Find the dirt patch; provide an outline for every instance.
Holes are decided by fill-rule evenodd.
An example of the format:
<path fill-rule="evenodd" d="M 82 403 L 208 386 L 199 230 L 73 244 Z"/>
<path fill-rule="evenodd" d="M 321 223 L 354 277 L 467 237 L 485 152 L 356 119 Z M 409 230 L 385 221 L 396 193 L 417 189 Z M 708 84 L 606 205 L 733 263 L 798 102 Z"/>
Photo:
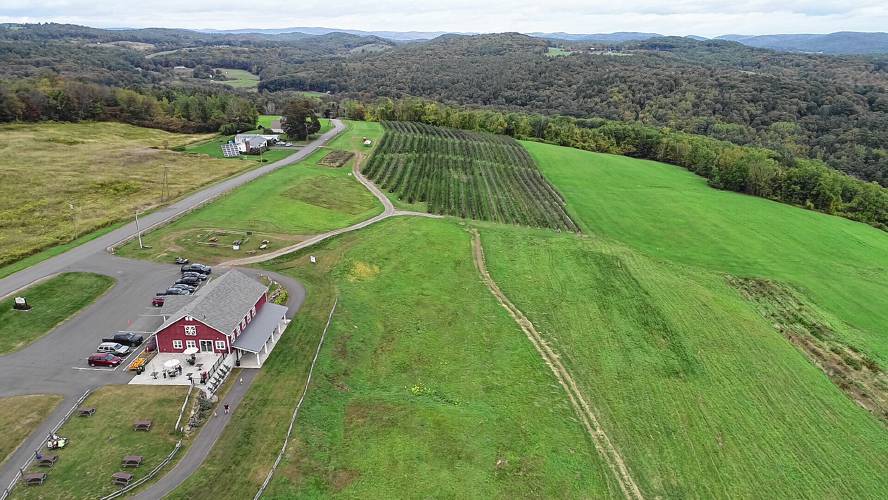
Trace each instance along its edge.
<path fill-rule="evenodd" d="M 347 163 L 354 156 L 353 152 L 337 150 L 327 153 L 318 163 L 318 165 L 326 166 L 336 168 L 341 167 Z"/>
<path fill-rule="evenodd" d="M 357 470 L 349 469 L 336 469 L 330 475 L 329 482 L 334 492 L 340 492 L 356 480 L 361 475 Z"/>
<path fill-rule="evenodd" d="M 883 421 L 888 424 L 888 376 L 875 360 L 842 341 L 835 329 L 822 315 L 806 302 L 792 289 L 779 283 L 762 279 L 740 278 L 729 276 L 727 281 L 742 294 L 772 326 L 803 352 L 809 360 L 821 369 L 844 393 Z"/>

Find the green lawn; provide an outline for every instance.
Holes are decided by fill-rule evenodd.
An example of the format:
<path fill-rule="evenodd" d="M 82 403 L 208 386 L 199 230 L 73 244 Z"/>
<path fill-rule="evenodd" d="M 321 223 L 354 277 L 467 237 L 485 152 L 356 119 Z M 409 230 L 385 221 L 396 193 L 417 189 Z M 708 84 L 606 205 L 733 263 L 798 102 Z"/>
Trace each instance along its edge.
<path fill-rule="evenodd" d="M 63 398 L 57 395 L 24 395 L 4 398 L 0 398 L 0 465 L 4 462 L 21 444 L 33 430 L 38 425 L 56 408 Z"/>
<path fill-rule="evenodd" d="M 216 82 L 227 85 L 234 88 L 245 89 L 256 89 L 259 83 L 260 77 L 246 70 L 230 68 L 215 68 L 222 72 L 228 80 L 220 81 Z"/>
<path fill-rule="evenodd" d="M 12 352 L 22 348 L 46 334 L 57 325 L 78 312 L 108 290 L 115 283 L 112 277 L 88 273 L 65 273 L 32 286 L 15 294 L 26 298 L 33 309 L 26 311 L 13 310 L 14 296 L 0 301 L 0 354 Z"/>
<path fill-rule="evenodd" d="M 64 244 L 53 246 L 7 265 L 0 267 L 0 279 L 27 268 L 45 260 L 65 252 L 70 249 L 90 241 L 106 234 L 122 226 L 125 222 L 120 222 L 102 228 L 79 237 L 72 241 Z"/>
<path fill-rule="evenodd" d="M 44 454 L 58 454 L 60 461 L 51 469 L 42 471 L 48 474 L 47 482 L 39 487 L 18 487 L 13 494 L 18 498 L 50 498 L 54 499 L 95 498 L 109 494 L 119 489 L 112 482 L 112 474 L 121 471 L 131 472 L 136 480 L 143 476 L 163 460 L 172 451 L 180 436 L 173 429 L 188 388 L 180 386 L 153 386 L 124 385 L 102 387 L 88 397 L 83 406 L 96 407 L 96 414 L 88 418 L 72 417 L 57 433 L 70 439 L 69 446 L 60 450 L 44 451 Z M 125 455 L 143 455 L 143 464 L 140 468 L 122 469 L 121 461 Z M 153 426 L 149 432 L 133 430 L 133 421 L 144 419 L 153 420 Z"/>
<path fill-rule="evenodd" d="M 217 262 L 244 255 L 246 251 L 256 250 L 262 240 L 270 240 L 269 251 L 297 242 L 307 236 L 350 225 L 380 213 L 383 209 L 373 195 L 350 174 L 350 169 L 319 166 L 317 162 L 327 153 L 327 149 L 321 149 L 302 161 L 255 180 L 211 204 L 143 237 L 144 242 L 153 248 L 142 250 L 131 242 L 118 251 L 125 256 L 167 261 L 176 255 L 184 253 L 194 260 Z M 231 250 L 233 240 L 245 238 L 248 231 L 253 232 L 248 242 L 241 251 Z M 208 246 L 210 237 L 218 238 L 218 246 Z M 344 147 L 350 147 L 348 141 L 338 143 Z M 209 233 L 220 230 L 229 232 L 224 234 Z"/>
<path fill-rule="evenodd" d="M 236 161 L 250 162 L 249 166 L 277 161 L 295 153 L 298 150 L 291 148 L 272 148 L 260 155 L 242 155 L 232 158 L 225 158 L 220 147 L 233 140 L 235 136 L 227 136 L 219 135 L 206 140 L 185 147 L 185 152 L 200 155 L 205 155 L 215 158 Z M 319 132 L 311 136 L 305 141 L 288 141 L 297 146 L 305 145 L 333 127 L 330 119 L 320 119 L 321 127 Z M 281 115 L 259 115 L 257 126 L 269 128 L 273 119 L 278 119 Z M 258 128 L 256 130 L 248 131 L 243 133 L 262 133 Z"/>
<path fill-rule="evenodd" d="M 790 284 L 820 307 L 851 326 L 847 341 L 888 366 L 888 242 L 888 234 L 866 225 L 749 196 L 709 188 L 703 179 L 678 167 L 659 163 L 528 142 L 526 146 L 537 160 L 544 173 L 566 198 L 568 205 L 589 233 L 611 237 L 654 257 L 745 277 L 764 277 Z"/>
<path fill-rule="evenodd" d="M 551 374 L 518 328 L 480 282 L 471 259 L 470 236 L 456 221 L 398 218 L 337 239 L 311 250 L 320 263 L 311 267 L 305 253 L 272 264 L 270 268 L 296 276 L 309 285 L 308 301 L 296 324 L 290 327 L 247 398 L 248 413 L 236 415 L 221 442 L 227 443 L 213 452 L 208 461 L 213 466 L 202 469 L 173 496 L 179 498 L 247 497 L 254 493 L 280 446 L 281 440 L 336 289 L 340 300 L 289 450 L 266 494 L 270 497 L 426 498 L 611 497 L 619 494 Z M 240 451 L 248 446 L 257 458 L 252 460 Z"/>
<path fill-rule="evenodd" d="M 259 127 L 271 128 L 272 121 L 281 119 L 281 115 L 259 115 L 257 123 Z"/>
<path fill-rule="evenodd" d="M 573 54 L 573 52 L 559 47 L 548 47 L 546 55 L 552 57 L 558 57 L 567 56 Z"/>
<path fill-rule="evenodd" d="M 875 498 L 888 487 L 888 433 L 885 426 L 847 397 L 729 286 L 721 274 L 648 257 L 598 235 L 581 237 L 490 225 L 481 230 L 490 272 L 502 289 L 548 339 L 599 412 L 604 428 L 623 454 L 642 491 L 650 498 L 760 498 L 767 493 L 770 498 Z"/>

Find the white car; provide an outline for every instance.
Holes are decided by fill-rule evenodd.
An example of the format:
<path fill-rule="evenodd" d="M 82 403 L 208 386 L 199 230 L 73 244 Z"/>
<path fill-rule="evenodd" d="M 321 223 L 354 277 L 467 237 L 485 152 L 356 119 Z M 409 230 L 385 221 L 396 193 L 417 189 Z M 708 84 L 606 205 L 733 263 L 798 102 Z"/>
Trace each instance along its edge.
<path fill-rule="evenodd" d="M 110 353 L 117 356 L 123 356 L 127 355 L 130 351 L 129 347 L 119 343 L 109 342 L 103 342 L 97 347 L 96 351 L 99 353 Z"/>

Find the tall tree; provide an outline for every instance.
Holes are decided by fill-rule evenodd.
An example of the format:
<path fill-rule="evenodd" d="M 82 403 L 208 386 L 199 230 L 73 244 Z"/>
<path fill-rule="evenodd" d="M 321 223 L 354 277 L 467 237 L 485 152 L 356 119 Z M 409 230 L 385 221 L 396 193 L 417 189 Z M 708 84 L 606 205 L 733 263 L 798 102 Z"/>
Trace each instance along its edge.
<path fill-rule="evenodd" d="M 284 122 L 282 126 L 286 134 L 293 140 L 305 140 L 310 135 L 320 130 L 320 122 L 314 110 L 314 103 L 308 99 L 295 99 L 287 103 L 283 113 Z"/>

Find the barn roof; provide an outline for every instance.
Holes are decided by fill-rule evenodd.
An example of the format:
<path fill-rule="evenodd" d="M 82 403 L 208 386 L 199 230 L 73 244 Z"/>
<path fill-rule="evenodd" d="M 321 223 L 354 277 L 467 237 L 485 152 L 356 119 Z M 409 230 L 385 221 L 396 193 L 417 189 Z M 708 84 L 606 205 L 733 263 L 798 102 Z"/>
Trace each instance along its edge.
<path fill-rule="evenodd" d="M 159 332 L 185 316 L 190 316 L 229 336 L 268 288 L 255 280 L 236 270 L 230 270 L 217 278 L 210 280 L 193 295 L 174 299 L 172 305 L 181 307 L 166 320 L 158 329 Z"/>

